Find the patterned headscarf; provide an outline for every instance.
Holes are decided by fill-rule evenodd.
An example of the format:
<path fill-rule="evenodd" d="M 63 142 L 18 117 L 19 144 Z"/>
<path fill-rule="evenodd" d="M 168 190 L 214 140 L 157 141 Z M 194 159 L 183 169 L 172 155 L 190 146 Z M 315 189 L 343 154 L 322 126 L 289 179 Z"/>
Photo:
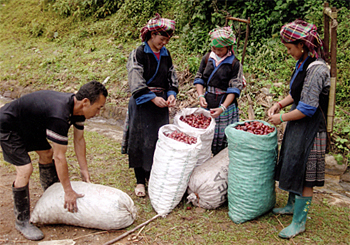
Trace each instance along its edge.
<path fill-rule="evenodd" d="M 282 27 L 280 32 L 282 43 L 290 43 L 298 40 L 302 40 L 307 48 L 309 49 L 310 54 L 313 58 L 315 55 L 317 59 L 319 57 L 318 52 L 323 48 L 323 44 L 321 39 L 318 33 L 317 34 L 317 29 L 315 25 L 313 24 L 308 23 L 302 20 L 296 20 L 292 22 L 287 24 Z"/>
<path fill-rule="evenodd" d="M 219 27 L 214 29 L 209 33 L 211 40 L 210 46 L 220 48 L 224 47 L 233 46 L 236 42 L 236 38 L 231 28 L 232 27 Z"/>
<path fill-rule="evenodd" d="M 155 18 L 152 19 L 148 21 L 147 25 L 142 28 L 141 31 L 141 37 L 142 41 L 145 41 L 146 35 L 149 31 L 156 31 L 165 32 L 169 32 L 169 37 L 171 37 L 172 36 L 174 31 L 175 31 L 175 21 L 170 19 L 162 18 L 160 16 L 157 12 Z"/>

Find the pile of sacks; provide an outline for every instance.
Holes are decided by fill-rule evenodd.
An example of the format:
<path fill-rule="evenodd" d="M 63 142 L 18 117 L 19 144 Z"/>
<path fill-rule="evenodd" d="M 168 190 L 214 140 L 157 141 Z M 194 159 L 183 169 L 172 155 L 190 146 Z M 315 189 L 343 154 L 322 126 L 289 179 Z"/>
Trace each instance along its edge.
<path fill-rule="evenodd" d="M 206 209 L 216 209 L 228 200 L 229 216 L 235 223 L 241 223 L 255 218 L 271 210 L 275 204 L 274 169 L 277 157 L 277 130 L 266 135 L 257 135 L 244 131 L 236 129 L 236 126 L 245 122 L 240 122 L 227 126 L 225 132 L 229 146 L 213 157 L 211 155 L 211 146 L 214 134 L 216 120 L 212 119 L 206 128 L 194 128 L 180 119 L 188 115 L 203 115 L 207 118 L 211 118 L 210 112 L 201 108 L 185 108 L 174 117 L 174 124 L 167 124 L 160 128 L 158 136 L 148 188 L 148 192 L 152 206 L 159 216 L 166 216 L 179 204 L 187 190 L 189 204 Z M 125 228 L 133 223 L 137 215 L 137 210 L 131 198 L 125 193 L 115 188 L 89 183 L 71 181 L 72 187 L 77 193 L 85 193 L 84 198 L 77 199 L 79 212 L 71 213 L 64 209 L 64 191 L 61 183 L 56 183 L 47 189 L 36 205 L 31 218 L 32 223 L 55 224 L 65 224 L 107 230 Z M 190 144 L 168 136 L 175 132 L 181 132 L 195 140 Z M 267 125 L 267 122 L 259 121 Z"/>
<path fill-rule="evenodd" d="M 239 122 L 228 126 L 225 131 L 229 146 L 213 157 L 211 157 L 211 143 L 214 135 L 215 121 L 213 119 L 207 129 L 196 129 L 178 119 L 182 116 L 201 113 L 210 118 L 210 112 L 197 107 L 197 109 L 184 109 L 175 116 L 174 124 L 165 125 L 159 131 L 159 139 L 156 146 L 148 190 L 151 203 L 157 213 L 164 216 L 171 212 L 179 203 L 187 190 L 187 200 L 195 206 L 207 209 L 216 209 L 228 200 L 229 216 L 235 223 L 241 223 L 255 218 L 271 210 L 275 204 L 276 198 L 274 186 L 274 169 L 277 158 L 277 129 L 266 135 L 257 135 L 244 131 L 236 129 L 237 125 L 245 123 Z M 197 138 L 197 143 L 190 145 L 176 141 L 165 136 L 164 132 L 172 132 L 177 130 Z M 265 126 L 270 124 L 261 121 Z"/>
<path fill-rule="evenodd" d="M 180 120 L 181 116 L 196 114 L 202 114 L 207 117 L 211 117 L 209 111 L 199 108 L 195 109 L 185 108 L 174 117 L 174 124 L 165 125 L 159 129 L 158 138 L 155 150 L 153 164 L 150 176 L 148 191 L 151 203 L 155 211 L 160 215 L 165 216 L 173 210 L 178 205 L 186 191 L 192 173 L 196 166 L 199 166 L 211 156 L 211 143 L 214 136 L 215 120 L 211 120 L 209 126 L 205 129 L 195 128 Z M 197 142 L 190 145 L 170 138 L 164 135 L 175 131 L 179 131 L 196 138 Z"/>

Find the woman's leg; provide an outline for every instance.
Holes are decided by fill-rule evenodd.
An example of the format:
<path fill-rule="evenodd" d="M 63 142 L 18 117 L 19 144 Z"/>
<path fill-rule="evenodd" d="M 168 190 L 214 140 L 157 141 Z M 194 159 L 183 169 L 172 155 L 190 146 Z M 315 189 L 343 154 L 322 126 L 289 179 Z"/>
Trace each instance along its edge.
<path fill-rule="evenodd" d="M 134 168 L 135 175 L 137 184 L 135 188 L 135 192 L 136 196 L 142 197 L 146 195 L 145 190 L 146 178 L 147 176 L 145 170 L 141 167 L 137 168 Z"/>
<path fill-rule="evenodd" d="M 296 196 L 295 199 L 293 218 L 291 225 L 290 225 L 284 229 L 279 233 L 279 236 L 283 238 L 291 238 L 305 231 L 305 227 L 308 211 L 311 204 L 313 189 L 312 187 L 304 187 L 303 192 L 303 196 Z"/>

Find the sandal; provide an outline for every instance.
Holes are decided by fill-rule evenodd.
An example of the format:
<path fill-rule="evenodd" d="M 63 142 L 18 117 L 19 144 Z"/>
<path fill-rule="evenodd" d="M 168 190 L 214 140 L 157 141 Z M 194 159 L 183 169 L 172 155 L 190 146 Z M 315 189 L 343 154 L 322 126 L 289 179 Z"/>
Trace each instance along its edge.
<path fill-rule="evenodd" d="M 145 185 L 141 184 L 137 184 L 136 188 L 135 189 L 135 195 L 139 197 L 143 197 L 147 195 L 146 194 Z"/>

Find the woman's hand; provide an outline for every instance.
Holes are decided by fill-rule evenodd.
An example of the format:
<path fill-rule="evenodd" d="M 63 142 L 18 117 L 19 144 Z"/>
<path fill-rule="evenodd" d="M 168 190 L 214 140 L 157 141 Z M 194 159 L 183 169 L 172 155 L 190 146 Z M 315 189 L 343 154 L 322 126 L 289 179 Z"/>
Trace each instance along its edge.
<path fill-rule="evenodd" d="M 274 104 L 268 111 L 268 115 L 269 117 L 273 116 L 273 115 L 278 113 L 280 112 L 280 108 L 279 104 Z"/>
<path fill-rule="evenodd" d="M 274 124 L 274 125 L 278 125 L 282 123 L 282 121 L 280 119 L 280 114 L 275 114 L 268 117 L 268 122 Z"/>
<path fill-rule="evenodd" d="M 219 117 L 222 112 L 224 111 L 223 109 L 219 107 L 219 108 L 210 109 L 211 116 L 214 118 L 215 118 Z"/>
<path fill-rule="evenodd" d="M 201 96 L 200 98 L 199 96 L 199 103 L 202 108 L 207 108 L 208 105 L 206 101 L 205 97 Z"/>
<path fill-rule="evenodd" d="M 155 105 L 161 108 L 168 107 L 168 105 L 167 101 L 166 101 L 161 97 L 155 97 L 155 98 L 151 100 Z"/>
<path fill-rule="evenodd" d="M 167 100 L 168 107 L 174 107 L 176 104 L 176 99 L 174 95 L 170 95 Z"/>

